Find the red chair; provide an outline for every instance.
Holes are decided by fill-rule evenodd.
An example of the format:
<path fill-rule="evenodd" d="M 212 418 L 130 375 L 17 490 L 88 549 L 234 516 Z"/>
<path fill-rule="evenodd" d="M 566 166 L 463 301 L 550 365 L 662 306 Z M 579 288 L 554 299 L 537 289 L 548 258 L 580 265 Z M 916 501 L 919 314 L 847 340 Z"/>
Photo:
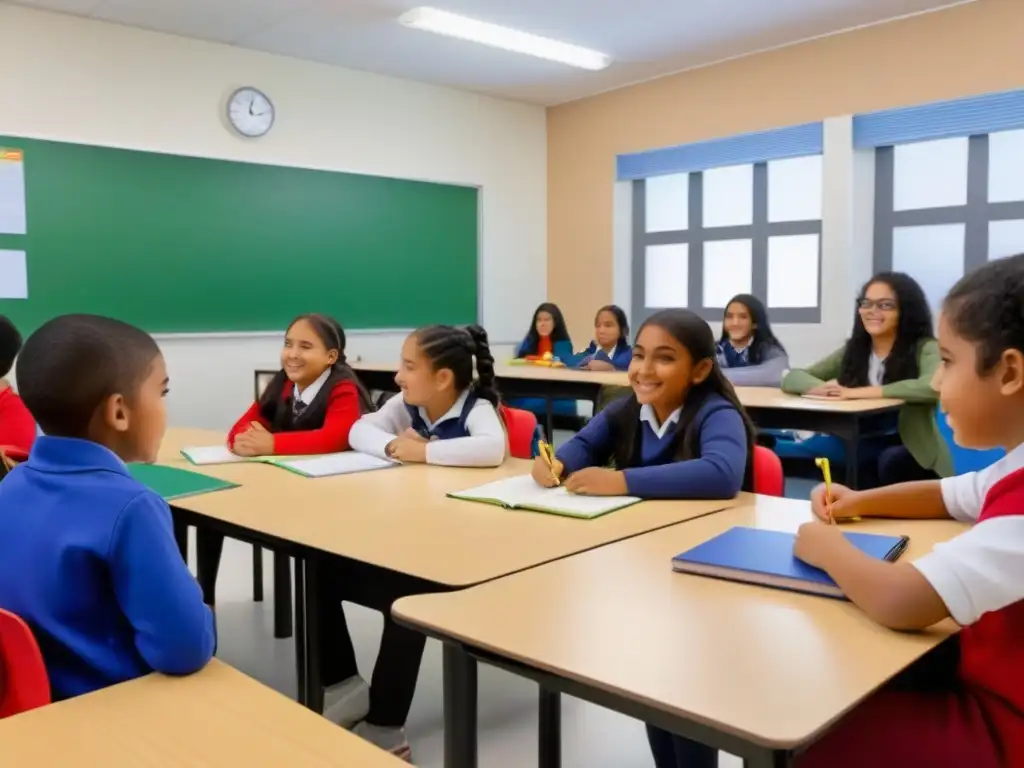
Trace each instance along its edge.
<path fill-rule="evenodd" d="M 784 495 L 785 479 L 781 459 L 770 449 L 764 446 L 755 445 L 753 453 L 753 478 L 754 492 L 758 494 L 779 497 Z"/>
<path fill-rule="evenodd" d="M 50 686 L 44 661 L 36 640 L 29 626 L 17 615 L 0 609 L 0 719 L 49 704 L 51 700 Z"/>
<path fill-rule="evenodd" d="M 528 411 L 509 407 L 502 404 L 499 412 L 508 433 L 510 452 L 514 458 L 531 459 L 535 456 L 533 451 L 538 424 L 535 415 Z"/>

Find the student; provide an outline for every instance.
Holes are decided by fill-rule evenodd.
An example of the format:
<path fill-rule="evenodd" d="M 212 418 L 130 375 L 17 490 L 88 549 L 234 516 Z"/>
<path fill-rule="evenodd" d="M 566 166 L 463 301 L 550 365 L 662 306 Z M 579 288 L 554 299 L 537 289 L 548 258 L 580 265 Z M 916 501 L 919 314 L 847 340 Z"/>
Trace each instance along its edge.
<path fill-rule="evenodd" d="M 242 456 L 323 454 L 349 450 L 349 431 L 362 414 L 372 411 L 371 399 L 345 360 L 345 334 L 339 323 L 331 317 L 320 314 L 303 314 L 294 319 L 287 328 L 280 358 L 282 369 L 275 375 L 258 401 L 254 402 L 229 432 L 227 442 L 233 452 Z M 197 571 L 206 601 L 211 607 L 215 602 L 215 588 L 224 541 L 224 535 L 201 527 L 197 533 Z"/>
<path fill-rule="evenodd" d="M 772 331 L 765 307 L 759 299 L 749 294 L 738 294 L 729 301 L 724 314 L 721 337 L 717 345 L 717 359 L 726 377 L 736 386 L 752 386 L 779 387 L 785 372 L 789 367 L 788 356 L 785 349 Z"/>
<path fill-rule="evenodd" d="M 390 399 L 379 412 L 363 416 L 351 431 L 353 449 L 398 461 L 453 466 L 499 466 L 505 458 L 507 439 L 496 409 L 500 401 L 494 387 L 493 360 L 484 330 L 476 325 L 465 329 L 440 325 L 423 328 L 409 336 L 403 345 L 401 365 L 396 377 L 402 395 Z M 413 698 L 425 641 L 423 634 L 398 626 L 390 616 L 391 603 L 422 588 L 406 577 L 389 571 L 368 572 L 365 566 L 331 564 L 321 579 L 321 646 L 324 650 L 325 715 L 380 747 L 411 761 L 411 753 L 404 727 Z M 383 612 L 384 628 L 371 686 L 360 677 L 344 613 L 339 604 L 343 599 Z"/>
<path fill-rule="evenodd" d="M 851 337 L 844 346 L 805 370 L 792 370 L 783 378 L 782 389 L 787 392 L 845 399 L 895 398 L 905 401 L 899 412 L 898 433 L 865 444 L 871 458 L 865 468 L 868 479 L 863 486 L 884 485 L 909 480 L 945 477 L 952 474 L 952 459 L 947 446 L 938 431 L 935 412 L 938 397 L 930 382 L 940 363 L 938 346 L 933 334 L 932 315 L 923 291 L 916 281 L 903 273 L 890 272 L 877 274 L 864 287 L 857 302 L 857 313 Z"/>
<path fill-rule="evenodd" d="M 595 332 L 594 339 L 587 348 L 574 357 L 574 367 L 595 371 L 627 370 L 632 356 L 632 350 L 628 339 L 629 325 L 624 311 L 616 305 L 607 305 L 598 310 L 595 319 Z"/>
<path fill-rule="evenodd" d="M 549 352 L 569 367 L 574 364 L 573 346 L 561 310 L 554 303 L 543 303 L 535 311 L 530 329 L 515 351 L 515 358 L 542 357 Z M 511 406 L 532 412 L 542 421 L 546 419 L 547 405 L 545 398 L 517 398 L 506 401 Z M 557 399 L 552 402 L 552 414 L 560 416 L 576 417 L 577 413 L 576 401 L 564 399 Z"/>
<path fill-rule="evenodd" d="M 169 385 L 164 360 L 154 340 L 143 331 L 116 320 L 88 315 L 66 315 L 47 322 L 27 340 L 16 369 L 21 396 L 47 436 L 38 437 L 29 460 L 13 469 L 0 484 L 0 607 L 26 619 L 40 645 L 55 700 L 67 699 L 157 671 L 178 676 L 198 671 L 211 659 L 215 644 L 213 617 L 175 542 L 169 505 L 130 476 L 125 462 L 154 462 L 167 424 L 164 399 Z"/>
<path fill-rule="evenodd" d="M 10 386 L 6 378 L 12 369 L 16 358 L 22 346 L 22 338 L 16 327 L 7 317 L 0 315 L 0 449 L 10 449 L 28 454 L 36 437 L 36 425 L 33 418 L 21 399 Z"/>
<path fill-rule="evenodd" d="M 550 487 L 563 480 L 568 491 L 588 495 L 632 495 L 650 499 L 722 499 L 734 497 L 742 487 L 751 487 L 754 430 L 716 361 L 714 336 L 706 322 L 688 310 L 670 309 L 654 314 L 642 325 L 636 339 L 628 375 L 634 395 L 616 401 L 596 415 L 585 428 L 557 451 L 553 469 L 540 458 L 535 460 L 532 475 L 541 486 Z M 604 468 L 613 460 L 615 469 Z"/>
<path fill-rule="evenodd" d="M 843 540 L 842 527 L 815 522 L 801 527 L 795 547 L 796 556 L 828 572 L 852 602 L 879 624 L 898 630 L 920 630 L 950 617 L 963 627 L 957 635 L 862 704 L 798 758 L 800 768 L 863 766 L 970 766 L 980 768 L 1024 765 L 1024 458 L 1024 258 L 1023 254 L 989 263 L 959 280 L 945 300 L 938 331 L 943 364 L 933 380 L 958 445 L 970 448 L 1005 447 L 1008 455 L 987 469 L 945 479 L 912 482 L 860 493 L 833 485 L 831 509 L 836 517 L 952 518 L 974 524 L 972 528 L 913 562 L 886 563 L 869 559 Z M 812 493 L 812 506 L 819 519 L 828 515 L 823 487 Z"/>

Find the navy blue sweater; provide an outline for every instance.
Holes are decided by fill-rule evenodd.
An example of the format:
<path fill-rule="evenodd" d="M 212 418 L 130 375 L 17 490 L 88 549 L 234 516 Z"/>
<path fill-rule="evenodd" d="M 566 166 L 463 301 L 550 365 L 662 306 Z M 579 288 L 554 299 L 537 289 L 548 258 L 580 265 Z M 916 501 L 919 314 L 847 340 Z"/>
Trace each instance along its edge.
<path fill-rule="evenodd" d="M 699 428 L 699 458 L 683 461 L 675 459 L 684 426 L 675 421 L 660 438 L 649 421 L 643 421 L 639 426 L 641 433 L 639 466 L 623 469 L 629 494 L 648 499 L 722 499 L 734 497 L 742 488 L 748 455 L 747 435 L 742 418 L 732 404 L 718 395 L 709 395 L 693 417 Z M 584 429 L 557 451 L 557 457 L 563 464 L 567 475 L 586 467 L 607 465 L 614 452 L 614 439 L 609 418 L 620 410 L 631 405 L 635 408 L 635 397 L 627 397 L 615 402 L 597 414 Z"/>
<path fill-rule="evenodd" d="M 187 674 L 201 669 L 213 656 L 215 641 L 213 618 L 175 543 L 169 507 L 160 497 L 131 478 L 124 463 L 108 449 L 91 441 L 39 436 L 28 461 L 14 469 L 0 484 L 0 607 L 22 616 L 34 631 L 46 663 L 55 700 L 71 697 L 155 672 Z"/>

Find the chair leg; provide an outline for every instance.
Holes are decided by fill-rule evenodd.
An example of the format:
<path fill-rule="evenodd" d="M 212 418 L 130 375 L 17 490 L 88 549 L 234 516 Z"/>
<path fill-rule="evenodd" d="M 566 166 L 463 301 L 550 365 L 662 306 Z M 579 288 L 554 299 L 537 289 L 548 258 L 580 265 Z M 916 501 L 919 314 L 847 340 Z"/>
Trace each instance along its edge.
<path fill-rule="evenodd" d="M 278 639 L 286 639 L 292 637 L 292 595 L 291 558 L 287 555 L 274 551 L 274 636 Z"/>
<path fill-rule="evenodd" d="M 262 546 L 253 544 L 253 598 L 254 602 L 261 602 L 264 600 L 263 577 L 263 550 Z"/>

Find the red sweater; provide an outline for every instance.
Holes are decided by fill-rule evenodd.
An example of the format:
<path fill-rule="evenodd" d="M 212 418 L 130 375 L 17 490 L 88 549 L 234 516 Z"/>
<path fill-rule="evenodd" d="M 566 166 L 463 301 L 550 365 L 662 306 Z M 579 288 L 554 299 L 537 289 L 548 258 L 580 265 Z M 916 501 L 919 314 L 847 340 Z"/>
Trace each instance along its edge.
<path fill-rule="evenodd" d="M 32 416 L 21 399 L 9 386 L 0 391 L 0 447 L 9 447 L 29 453 L 37 433 L 36 425 Z"/>
<path fill-rule="evenodd" d="M 349 450 L 349 434 L 353 425 L 361 416 L 359 397 L 355 383 L 350 379 L 338 381 L 330 393 L 324 424 L 321 428 L 312 430 L 281 432 L 274 434 L 274 455 L 306 455 L 331 453 Z M 229 432 L 228 445 L 232 447 L 236 436 L 246 431 L 252 422 L 258 422 L 269 430 L 271 425 L 260 416 L 258 401 L 254 403 Z M 291 395 L 293 384 L 289 380 L 282 390 L 282 401 L 286 401 Z"/>
<path fill-rule="evenodd" d="M 1024 599 L 996 611 L 983 614 L 975 623 L 962 629 L 960 636 L 960 675 L 966 684 L 968 691 L 976 696 L 986 717 L 989 727 L 1001 749 L 1004 764 L 1008 766 L 1024 766 Z M 1024 507 L 1024 468 L 1007 475 L 992 486 L 986 497 L 978 522 L 997 517 L 1022 514 Z"/>

